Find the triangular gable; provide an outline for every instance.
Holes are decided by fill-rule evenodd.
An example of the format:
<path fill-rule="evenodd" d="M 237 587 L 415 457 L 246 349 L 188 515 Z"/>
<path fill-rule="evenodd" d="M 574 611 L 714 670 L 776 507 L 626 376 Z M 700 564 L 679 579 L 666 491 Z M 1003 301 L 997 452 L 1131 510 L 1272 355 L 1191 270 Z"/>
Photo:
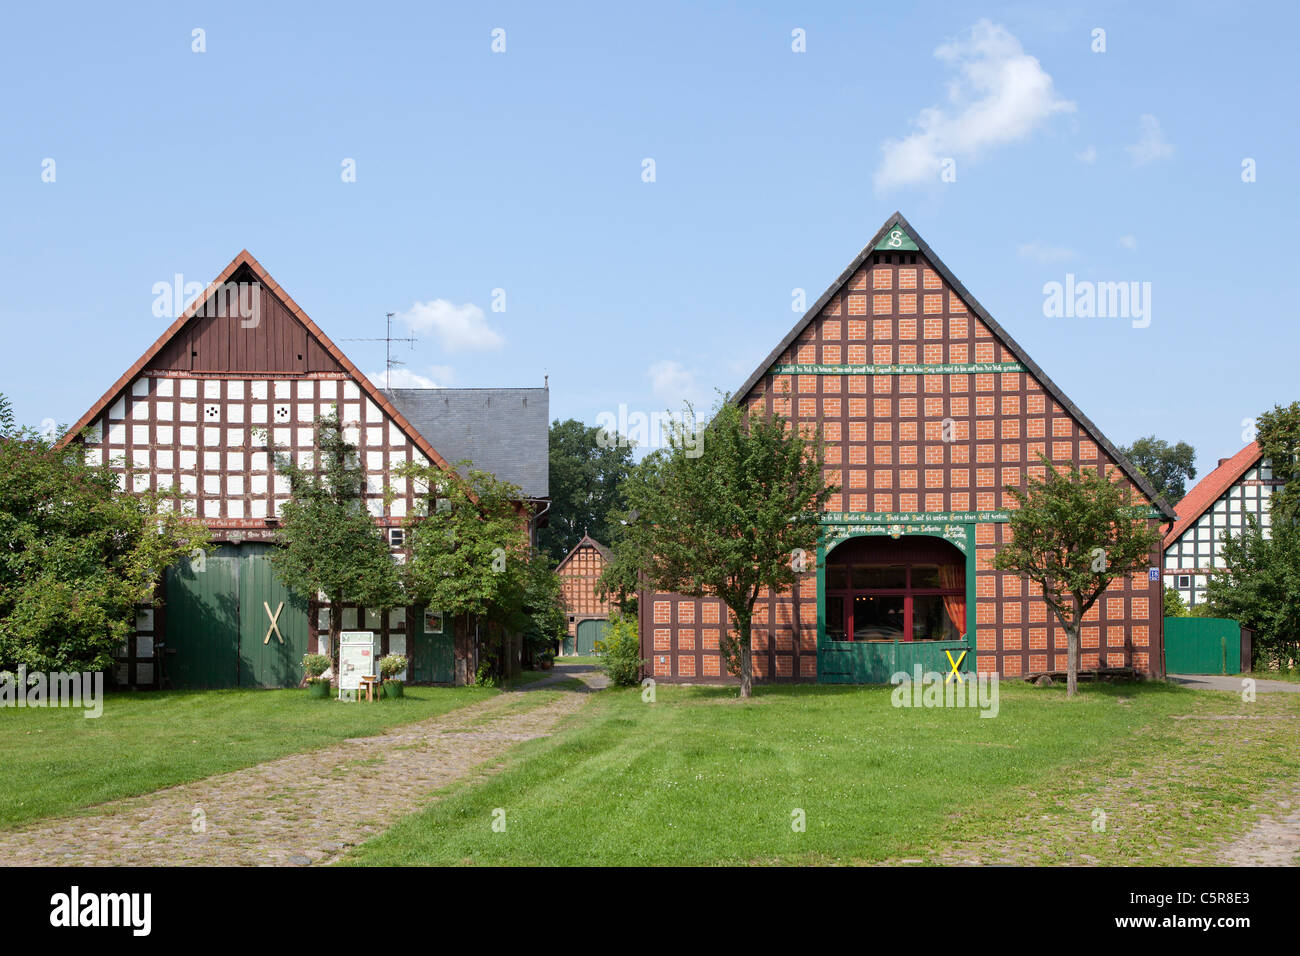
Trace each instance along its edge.
<path fill-rule="evenodd" d="M 60 442 L 61 446 L 75 440 L 84 428 L 93 422 L 125 388 L 180 336 L 194 318 L 222 286 L 242 269 L 248 270 L 257 281 L 285 307 L 291 317 L 305 328 L 309 342 L 320 348 L 351 376 L 365 394 L 393 420 L 411 442 L 434 463 L 452 475 L 457 475 L 456 471 L 370 380 L 365 376 L 310 318 L 247 250 L 242 250 L 236 257 L 145 352 L 72 427 Z M 216 370 L 198 369 L 198 375 Z"/>
<path fill-rule="evenodd" d="M 886 230 L 879 240 L 873 247 L 873 251 L 919 251 L 916 244 L 900 225 Z"/>
<path fill-rule="evenodd" d="M 896 210 L 844 271 L 804 314 L 786 336 L 731 398 L 734 403 L 742 401 L 810 324 L 820 316 L 823 309 L 844 287 L 877 251 L 917 251 L 986 326 L 992 334 L 1024 367 L 1059 405 L 1075 418 L 1093 441 L 1103 448 L 1120 469 L 1170 521 L 1177 521 L 1177 515 L 1140 472 L 1065 395 L 963 285 L 904 217 Z M 911 245 L 891 245 L 895 241 Z M 901 235 L 890 235 L 897 230 Z"/>
<path fill-rule="evenodd" d="M 607 547 L 594 540 L 588 535 L 584 534 L 583 538 L 573 547 L 557 565 L 555 569 L 557 573 L 568 564 L 573 557 L 584 547 L 589 546 L 593 548 L 607 561 L 612 559 L 611 553 Z"/>
<path fill-rule="evenodd" d="M 1262 459 L 1262 452 L 1257 442 L 1252 442 L 1232 457 L 1224 461 L 1188 491 L 1176 508 L 1177 520 L 1163 541 L 1163 547 L 1167 549 L 1212 506 L 1231 487 Z"/>

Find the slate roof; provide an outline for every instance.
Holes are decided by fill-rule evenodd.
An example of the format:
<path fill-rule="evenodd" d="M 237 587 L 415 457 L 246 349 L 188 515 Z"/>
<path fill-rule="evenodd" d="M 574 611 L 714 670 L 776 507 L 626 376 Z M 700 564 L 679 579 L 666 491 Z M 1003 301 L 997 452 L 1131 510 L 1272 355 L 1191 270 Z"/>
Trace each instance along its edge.
<path fill-rule="evenodd" d="M 1163 547 L 1167 549 L 1195 522 L 1233 485 L 1252 467 L 1260 461 L 1262 453 L 1257 442 L 1252 442 L 1230 458 L 1225 459 L 1190 490 L 1176 506 L 1178 519 L 1164 539 Z"/>
<path fill-rule="evenodd" d="M 549 498 L 549 388 L 394 388 L 381 390 L 429 444 L 453 465 L 466 458 L 476 467 L 519 486 L 527 498 Z"/>
<path fill-rule="evenodd" d="M 731 397 L 732 402 L 741 402 L 809 324 L 819 316 L 823 308 L 870 258 L 877 245 L 892 228 L 900 226 L 918 247 L 918 251 L 989 329 L 995 338 L 1002 343 L 1043 387 L 1056 402 L 1077 420 L 1084 430 L 1165 516 L 1170 521 L 1176 520 L 1175 511 L 1156 491 L 1136 467 L 1102 434 L 1098 428 L 1059 388 L 995 320 L 955 276 L 899 211 L 890 216 L 853 261 L 795 324 L 791 330 L 745 382 Z"/>

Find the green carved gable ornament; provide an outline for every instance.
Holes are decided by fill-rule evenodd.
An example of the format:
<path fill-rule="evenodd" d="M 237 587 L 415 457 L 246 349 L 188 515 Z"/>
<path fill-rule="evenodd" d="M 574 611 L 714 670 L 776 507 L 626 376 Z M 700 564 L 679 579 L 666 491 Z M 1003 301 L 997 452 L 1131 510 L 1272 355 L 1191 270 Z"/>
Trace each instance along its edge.
<path fill-rule="evenodd" d="M 890 228 L 874 247 L 874 251 L 919 251 L 918 247 L 908 234 L 899 225 Z"/>

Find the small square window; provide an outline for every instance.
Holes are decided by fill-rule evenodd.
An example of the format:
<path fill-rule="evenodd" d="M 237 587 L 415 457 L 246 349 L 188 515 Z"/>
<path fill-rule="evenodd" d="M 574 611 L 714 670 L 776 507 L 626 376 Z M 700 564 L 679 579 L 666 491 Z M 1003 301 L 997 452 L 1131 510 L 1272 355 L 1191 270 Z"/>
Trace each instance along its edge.
<path fill-rule="evenodd" d="M 443 616 L 441 611 L 433 610 L 426 610 L 424 613 L 423 628 L 424 633 L 429 634 L 439 634 L 443 633 Z"/>
<path fill-rule="evenodd" d="M 400 528 L 391 528 L 389 531 L 389 542 L 391 547 L 399 548 L 404 546 L 404 529 Z"/>
<path fill-rule="evenodd" d="M 1191 584 L 1189 575 L 1178 575 L 1178 588 L 1183 589 L 1189 588 Z"/>

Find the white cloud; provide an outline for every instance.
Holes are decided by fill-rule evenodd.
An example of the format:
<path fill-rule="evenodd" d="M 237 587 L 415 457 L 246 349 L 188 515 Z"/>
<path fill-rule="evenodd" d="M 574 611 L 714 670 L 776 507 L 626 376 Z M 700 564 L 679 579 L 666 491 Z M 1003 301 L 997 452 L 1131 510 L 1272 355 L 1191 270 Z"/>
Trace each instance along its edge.
<path fill-rule="evenodd" d="M 1090 165 L 1096 162 L 1098 154 L 1095 146 L 1090 145 L 1082 151 L 1075 154 L 1077 160 L 1082 163 Z"/>
<path fill-rule="evenodd" d="M 948 84 L 948 106 L 924 108 L 912 122 L 919 130 L 900 140 L 887 140 L 882 147 L 883 158 L 875 173 L 875 189 L 924 182 L 938 182 L 943 159 L 975 159 L 985 150 L 1023 139 L 1056 113 L 1075 111 L 1075 103 L 1058 97 L 1052 80 L 1035 57 L 1026 54 L 1018 39 L 1003 27 L 983 18 L 961 37 L 938 46 L 934 55 L 956 72 Z"/>
<path fill-rule="evenodd" d="M 1072 250 L 1062 247 L 1050 245 L 1038 240 L 1022 244 L 1017 247 L 1020 257 L 1033 259 L 1042 263 L 1058 262 L 1073 259 L 1077 254 Z"/>
<path fill-rule="evenodd" d="M 1144 165 L 1172 157 L 1175 148 L 1165 140 L 1163 131 L 1157 118 L 1151 114 L 1143 114 L 1139 119 L 1140 136 L 1137 143 L 1126 147 L 1135 165 Z"/>
<path fill-rule="evenodd" d="M 489 326 L 483 310 L 472 303 L 457 305 L 441 298 L 425 303 L 416 302 L 411 309 L 398 315 L 398 319 L 416 333 L 435 335 L 442 347 L 448 351 L 497 348 L 504 344 L 504 337 Z"/>
<path fill-rule="evenodd" d="M 436 388 L 441 386 L 433 380 L 404 368 L 397 368 L 389 372 L 386 381 L 385 372 L 376 372 L 368 373 L 367 377 L 375 384 L 381 387 L 404 388 Z"/>
<path fill-rule="evenodd" d="M 699 414 L 709 410 L 708 393 L 698 382 L 694 372 L 674 360 L 660 360 L 653 363 L 646 372 L 651 381 L 651 388 L 656 399 L 666 403 L 670 410 L 678 410 L 685 401 L 691 402 Z"/>
<path fill-rule="evenodd" d="M 1137 248 L 1137 241 L 1135 237 L 1131 235 L 1126 235 L 1121 237 L 1118 241 L 1121 246 L 1127 249 L 1135 251 Z"/>

